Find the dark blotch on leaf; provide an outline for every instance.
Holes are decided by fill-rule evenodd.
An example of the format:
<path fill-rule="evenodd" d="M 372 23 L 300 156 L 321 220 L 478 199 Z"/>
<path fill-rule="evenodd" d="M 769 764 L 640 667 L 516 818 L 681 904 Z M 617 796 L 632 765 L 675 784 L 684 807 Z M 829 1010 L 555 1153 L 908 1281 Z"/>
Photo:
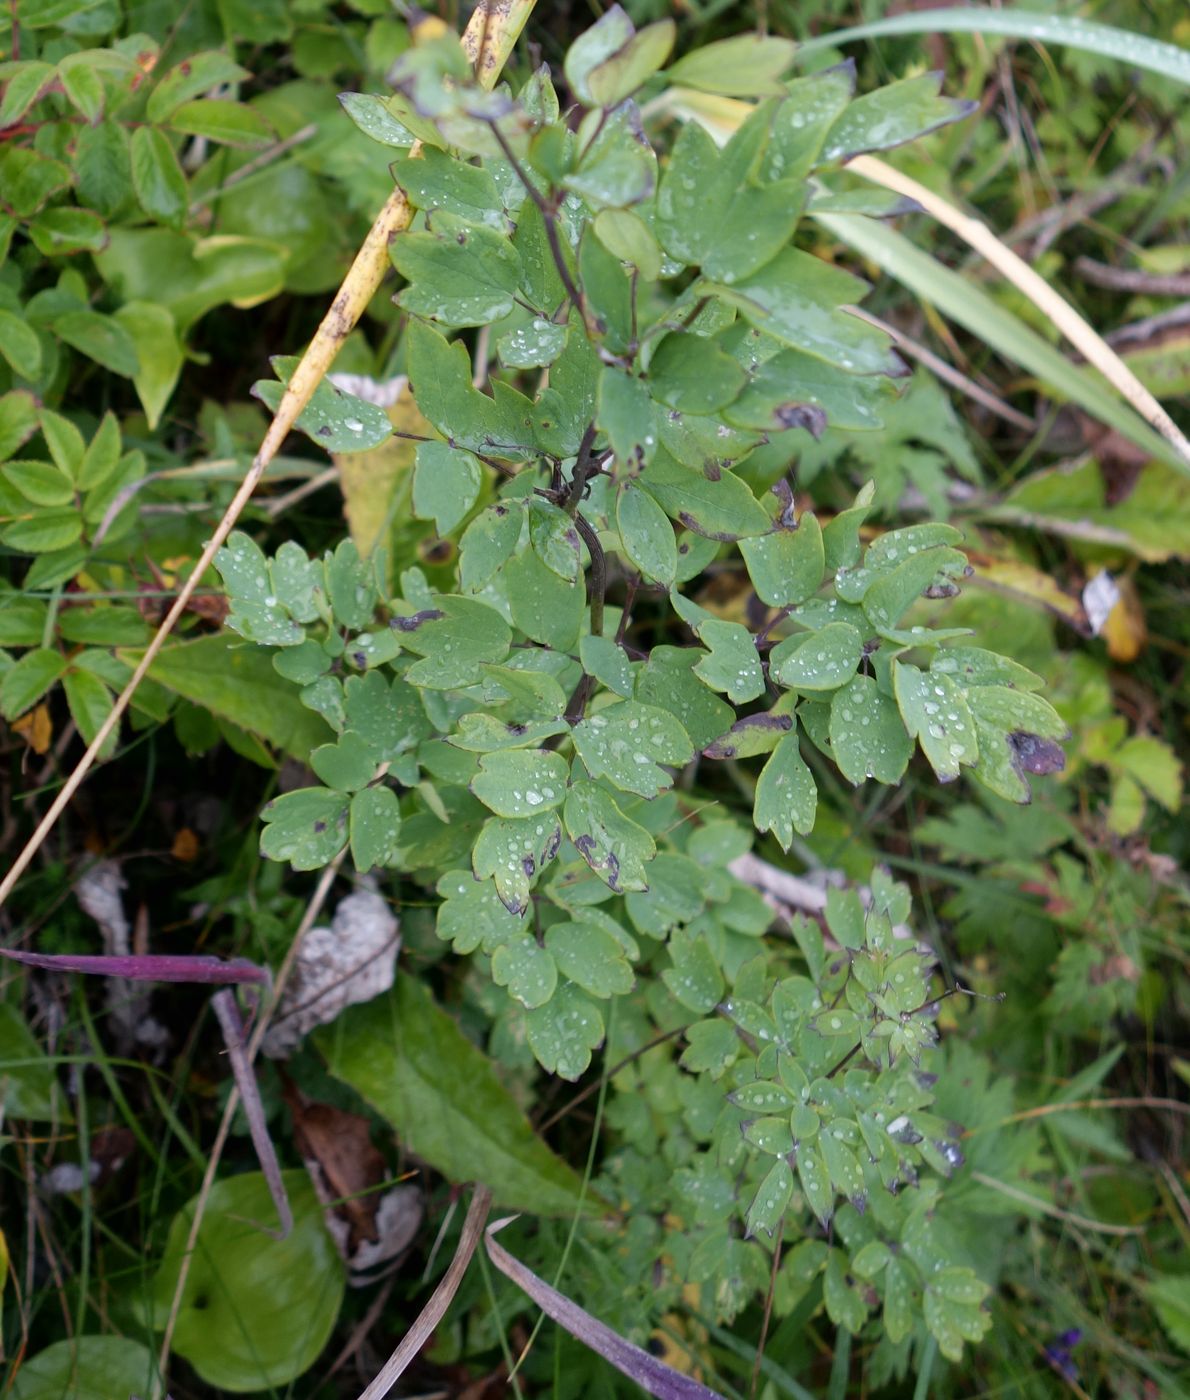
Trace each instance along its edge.
<path fill-rule="evenodd" d="M 1008 734 L 1008 741 L 1013 751 L 1013 761 L 1018 770 L 1036 775 L 1046 775 L 1064 770 L 1066 759 L 1064 751 L 1058 743 L 1033 734 L 1018 731 Z"/>
<path fill-rule="evenodd" d="M 316 820 L 313 825 L 313 830 L 315 834 L 320 834 L 326 831 L 327 827 L 327 822 L 320 820 Z"/>
<path fill-rule="evenodd" d="M 411 632 L 416 630 L 422 625 L 427 622 L 439 619 L 445 616 L 442 610 L 431 608 L 422 610 L 408 617 L 393 617 L 390 622 L 390 627 L 400 632 Z"/>
<path fill-rule="evenodd" d="M 814 405 L 792 402 L 780 405 L 774 411 L 774 416 L 778 424 L 785 429 L 801 428 L 806 430 L 816 439 L 820 438 L 828 423 L 827 416 L 822 409 Z"/>

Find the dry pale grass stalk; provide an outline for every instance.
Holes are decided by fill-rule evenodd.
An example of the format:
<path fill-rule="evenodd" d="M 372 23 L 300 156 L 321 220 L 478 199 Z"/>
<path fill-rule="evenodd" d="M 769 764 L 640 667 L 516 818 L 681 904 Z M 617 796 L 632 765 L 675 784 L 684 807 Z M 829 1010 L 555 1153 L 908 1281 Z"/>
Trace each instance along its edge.
<path fill-rule="evenodd" d="M 1168 413 L 1096 331 L 1060 295 L 982 222 L 969 216 L 928 188 L 873 156 L 859 156 L 848 162 L 847 169 L 881 186 L 914 199 L 929 214 L 964 240 L 1022 292 L 1048 317 L 1060 332 L 1177 451 L 1190 466 L 1190 442 L 1173 422 Z"/>
<path fill-rule="evenodd" d="M 395 189 L 373 224 L 342 285 L 292 377 L 255 459 L 195 566 L 100 729 L 0 883 L 1 906 L 74 795 L 131 702 L 132 696 L 152 665 L 264 474 L 379 286 L 389 264 L 389 243 L 408 225 L 412 212 L 400 189 Z M 532 9 L 534 0 L 482 0 L 472 15 L 462 41 L 474 63 L 480 83 L 492 87 Z"/>

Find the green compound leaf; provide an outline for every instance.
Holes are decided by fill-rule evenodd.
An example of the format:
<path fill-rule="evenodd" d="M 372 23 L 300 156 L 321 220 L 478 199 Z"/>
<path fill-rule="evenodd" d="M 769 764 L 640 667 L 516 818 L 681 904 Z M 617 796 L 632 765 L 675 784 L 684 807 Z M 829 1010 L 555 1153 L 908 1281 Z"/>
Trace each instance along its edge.
<path fill-rule="evenodd" d="M 550 952 L 539 944 L 534 937 L 526 935 L 502 944 L 492 955 L 492 977 L 496 984 L 507 988 L 510 996 L 527 1008 L 533 1009 L 545 1005 L 554 994 L 557 984 L 557 966 Z"/>
<path fill-rule="evenodd" d="M 848 623 L 834 622 L 807 636 L 793 636 L 774 649 L 770 657 L 770 675 L 782 685 L 800 692 L 834 691 L 846 683 L 855 673 L 863 653 L 863 641 L 858 630 Z"/>
<path fill-rule="evenodd" d="M 773 1165 L 761 1183 L 746 1215 L 746 1228 L 749 1236 L 756 1236 L 762 1231 L 772 1238 L 783 1218 L 790 1201 L 793 1189 L 793 1173 L 787 1160 L 779 1159 Z"/>
<path fill-rule="evenodd" d="M 151 1304 L 158 1327 L 165 1325 L 184 1257 L 190 1260 L 174 1334 L 174 1348 L 188 1360 L 204 1383 L 216 1389 L 237 1392 L 284 1387 L 315 1363 L 337 1321 L 345 1285 L 343 1262 L 323 1220 L 323 1210 L 304 1168 L 283 1172 L 283 1182 L 294 1212 L 294 1228 L 280 1241 L 269 1232 L 276 1214 L 263 1173 L 239 1174 L 216 1183 L 207 1197 L 194 1253 L 188 1256 L 186 1247 L 196 1204 L 193 1200 L 171 1222 L 163 1259 L 151 1285 Z"/>
<path fill-rule="evenodd" d="M 780 740 L 762 770 L 756 789 L 753 816 L 755 827 L 762 832 L 772 832 L 784 850 L 789 851 L 795 832 L 805 835 L 813 829 L 817 805 L 817 789 L 813 776 L 800 755 L 797 735 L 791 731 Z"/>
<path fill-rule="evenodd" d="M 603 1043 L 604 1025 L 599 1008 L 575 986 L 564 982 L 549 1003 L 528 1013 L 526 1023 L 528 1043 L 539 1063 L 549 1072 L 571 1081 L 578 1079 L 588 1068 L 593 1050 Z"/>
<path fill-rule="evenodd" d="M 561 826 L 555 814 L 546 813 L 535 818 L 491 818 L 484 826 L 472 852 L 474 874 L 481 878 L 492 878 L 501 901 L 514 914 L 523 914 L 528 906 L 530 890 L 538 874 L 555 856 L 561 841 Z"/>
<path fill-rule="evenodd" d="M 822 531 L 815 515 L 804 513 L 793 530 L 780 525 L 772 533 L 741 541 L 740 547 L 753 585 L 759 598 L 770 607 L 783 607 L 798 604 L 813 596 L 822 584 L 825 566 Z"/>
<path fill-rule="evenodd" d="M 399 802 L 394 791 L 386 786 L 373 786 L 357 791 L 351 801 L 349 813 L 349 837 L 353 861 L 358 872 L 365 873 L 372 868 L 386 866 L 391 862 L 398 847 L 401 817 Z"/>
<path fill-rule="evenodd" d="M 588 994 L 601 999 L 626 994 L 635 986 L 635 977 L 622 945 L 610 932 L 594 923 L 579 921 L 554 925 L 545 934 L 545 946 L 564 975 Z"/>
<path fill-rule="evenodd" d="M 364 787 L 371 781 L 375 773 L 377 760 L 369 745 L 355 732 L 347 731 L 338 742 L 318 747 L 310 754 L 310 766 L 318 777 L 328 786 L 344 792 L 351 792 Z"/>
<path fill-rule="evenodd" d="M 926 674 L 908 663 L 893 661 L 892 668 L 894 693 L 901 716 L 911 737 L 916 738 L 940 781 L 949 782 L 958 777 L 960 765 L 974 766 L 980 758 L 974 719 L 968 707 L 962 690 L 948 675 Z"/>
<path fill-rule="evenodd" d="M 511 311 L 522 274 L 519 254 L 508 236 L 484 225 L 472 225 L 459 216 L 442 210 L 434 213 L 429 230 L 401 233 L 390 245 L 390 257 L 409 284 L 396 300 L 404 309 L 451 327 L 479 326 L 500 319 Z"/>
<path fill-rule="evenodd" d="M 519 748 L 485 754 L 480 760 L 479 772 L 469 785 L 473 794 L 499 817 L 529 817 L 561 805 L 566 795 L 569 766 L 559 754 L 540 749 Z"/>
<path fill-rule="evenodd" d="M 625 552 L 646 579 L 670 586 L 675 580 L 678 564 L 677 546 L 670 520 L 651 495 L 632 482 L 627 482 L 618 494 L 616 501 L 616 523 Z"/>
<path fill-rule="evenodd" d="M 226 624 L 246 639 L 263 645 L 292 646 L 305 640 L 305 630 L 290 617 L 288 610 L 276 592 L 265 555 L 250 537 L 237 530 L 229 536 L 226 546 L 218 551 L 214 563 L 223 579 L 232 607 Z"/>
<path fill-rule="evenodd" d="M 515 625 L 531 639 L 560 652 L 570 651 L 577 643 L 585 612 L 586 589 L 577 576 L 570 584 L 560 581 L 558 574 L 531 548 L 514 557 L 504 569 L 503 582 Z"/>
<path fill-rule="evenodd" d="M 564 806 L 564 818 L 567 835 L 587 864 L 614 891 L 645 891 L 648 887 L 648 864 L 656 854 L 655 842 L 649 832 L 626 816 L 606 789 L 595 782 L 578 781 L 572 785 Z"/>
<path fill-rule="evenodd" d="M 691 1073 L 708 1073 L 713 1080 L 718 1080 L 737 1059 L 742 1049 L 741 1042 L 733 1025 L 722 1019 L 699 1021 L 686 1029 L 687 1046 L 682 1055 L 680 1064 Z"/>
<path fill-rule="evenodd" d="M 268 803 L 261 813 L 265 825 L 260 842 L 262 853 L 273 860 L 288 861 L 294 870 L 313 870 L 329 864 L 348 841 L 348 796 L 344 793 L 323 787 L 310 787 L 286 794 Z"/>
<path fill-rule="evenodd" d="M 648 661 L 637 674 L 636 699 L 666 710 L 678 719 L 696 749 L 702 751 L 726 732 L 734 719 L 734 710 L 707 687 L 694 672 L 701 655 L 697 648 L 655 646 Z"/>
<path fill-rule="evenodd" d="M 439 534 L 445 536 L 466 517 L 478 498 L 483 478 L 479 460 L 470 452 L 438 442 L 424 442 L 417 445 L 413 486 L 413 509 L 418 518 L 432 519 Z"/>
<path fill-rule="evenodd" d="M 394 1127 L 409 1149 L 457 1185 L 474 1180 L 490 1187 L 499 1206 L 545 1215 L 570 1216 L 581 1206 L 582 1184 L 572 1169 L 537 1138 L 488 1058 L 464 1036 L 454 1019 L 436 1005 L 420 980 L 399 974 L 392 994 L 347 1009 L 332 1025 L 316 1033 L 331 1074 L 352 1086 Z M 599 1210 L 602 1204 L 588 1193 L 584 1210 Z"/>
<path fill-rule="evenodd" d="M 576 750 L 592 777 L 606 776 L 615 786 L 643 797 L 653 797 L 672 786 L 673 778 L 660 764 L 680 766 L 690 761 L 694 752 L 689 736 L 678 721 L 666 710 L 634 701 L 619 701 L 593 714 L 574 728 L 573 737 Z"/>
<path fill-rule="evenodd" d="M 840 770 L 849 781 L 857 785 L 870 776 L 885 784 L 896 784 L 903 776 L 914 747 L 894 700 L 880 692 L 876 680 L 858 675 L 832 696 L 829 729 L 831 753 Z"/>
<path fill-rule="evenodd" d="M 356 126 L 367 136 L 383 145 L 399 148 L 410 148 L 418 138 L 393 115 L 385 99 L 373 94 L 340 93 L 339 101 Z"/>

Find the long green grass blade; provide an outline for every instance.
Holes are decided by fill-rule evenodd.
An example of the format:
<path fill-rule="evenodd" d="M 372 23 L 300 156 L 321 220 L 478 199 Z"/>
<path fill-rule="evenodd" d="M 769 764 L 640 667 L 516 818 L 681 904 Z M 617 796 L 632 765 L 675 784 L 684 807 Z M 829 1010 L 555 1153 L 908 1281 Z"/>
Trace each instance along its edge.
<path fill-rule="evenodd" d="M 1057 399 L 1073 402 L 1099 420 L 1111 426 L 1148 453 L 1190 475 L 1190 470 L 1168 443 L 1119 398 L 1115 390 L 1096 373 L 1076 366 L 1011 312 L 998 304 L 978 287 L 915 246 L 908 238 L 877 222 L 859 215 L 813 215 L 818 223 L 1003 356 L 1036 377 Z"/>
<path fill-rule="evenodd" d="M 865 38 L 927 33 L 965 32 L 997 35 L 1070 46 L 1149 70 L 1190 86 L 1190 51 L 1133 32 L 1071 16 L 1052 15 L 1012 9 L 953 8 L 900 15 L 828 33 L 800 43 L 799 55 Z"/>

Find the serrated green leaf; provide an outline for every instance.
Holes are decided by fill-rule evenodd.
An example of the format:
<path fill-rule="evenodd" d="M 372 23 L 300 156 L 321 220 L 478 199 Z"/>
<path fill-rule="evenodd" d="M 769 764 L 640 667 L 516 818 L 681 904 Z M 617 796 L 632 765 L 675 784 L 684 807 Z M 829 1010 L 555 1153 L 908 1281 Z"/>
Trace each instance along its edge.
<path fill-rule="evenodd" d="M 6 671 L 0 684 L 0 713 L 11 722 L 36 704 L 67 670 L 68 660 L 60 651 L 50 648 L 38 647 L 26 653 Z"/>
<path fill-rule="evenodd" d="M 960 687 L 946 675 L 925 674 L 910 664 L 893 661 L 892 672 L 895 698 L 906 728 L 911 736 L 916 738 L 939 779 L 944 782 L 958 777 L 960 765 L 974 765 L 980 760 L 974 720 Z"/>
<path fill-rule="evenodd" d="M 497 320 L 511 312 L 521 277 L 521 263 L 515 247 L 506 235 L 485 225 L 474 225 L 445 210 L 436 211 L 426 231 L 401 233 L 389 246 L 391 260 L 409 284 L 398 296 L 398 304 L 417 315 L 428 317 L 450 327 L 477 326 Z"/>
<path fill-rule="evenodd" d="M 682 766 L 693 757 L 693 747 L 686 732 L 672 714 L 660 708 L 626 700 L 604 707 L 576 726 L 572 735 L 576 750 L 592 777 L 606 776 L 615 786 L 643 797 L 653 797 L 672 786 L 673 778 L 660 765 Z"/>
<path fill-rule="evenodd" d="M 817 592 L 822 583 L 825 565 L 822 532 L 816 517 L 806 511 L 793 529 L 780 525 L 771 533 L 741 541 L 741 549 L 752 583 L 760 600 L 772 607 L 785 607 L 803 602 Z"/>
<path fill-rule="evenodd" d="M 191 54 L 171 68 L 155 86 L 149 97 L 146 114 L 151 123 L 166 120 L 178 106 L 218 86 L 238 83 L 250 77 L 249 72 L 236 63 L 229 54 L 218 50 L 207 50 Z"/>
<path fill-rule="evenodd" d="M 889 149 L 915 139 L 940 126 L 970 115 L 978 106 L 976 102 L 942 97 L 940 91 L 943 74 L 934 72 L 923 74 L 886 85 L 854 100 L 838 118 L 827 135 L 821 155 L 823 163 L 845 161 L 860 153 Z"/>
<path fill-rule="evenodd" d="M 586 863 L 616 892 L 648 889 L 648 864 L 656 856 L 656 846 L 649 832 L 626 816 L 608 791 L 598 783 L 579 781 L 572 784 L 563 810 L 567 834 Z"/>
<path fill-rule="evenodd" d="M 687 1046 L 681 1057 L 681 1065 L 692 1073 L 708 1073 L 714 1081 L 719 1079 L 734 1062 L 741 1051 L 741 1043 L 734 1027 L 730 1022 L 720 1019 L 699 1021 L 686 1028 Z"/>
<path fill-rule="evenodd" d="M 647 579 L 671 586 L 676 578 L 678 557 L 674 532 L 665 513 L 651 495 L 629 480 L 616 496 L 616 522 L 625 553 Z"/>
<path fill-rule="evenodd" d="M 288 861 L 295 870 L 316 870 L 330 863 L 348 841 L 348 798 L 346 794 L 323 787 L 309 787 L 286 794 L 267 804 L 261 813 L 265 826 L 260 839 L 261 852 L 272 860 Z"/>
<path fill-rule="evenodd" d="M 74 499 L 74 489 L 70 479 L 51 463 L 35 461 L 8 462 L 2 469 L 4 481 L 27 501 L 37 506 L 67 506 Z"/>
<path fill-rule="evenodd" d="M 167 123 L 172 130 L 204 138 L 236 148 L 258 149 L 276 140 L 276 133 L 258 109 L 243 103 L 221 98 L 201 98 L 182 103 L 170 114 Z"/>
<path fill-rule="evenodd" d="M 386 99 L 373 94 L 353 93 L 339 93 L 339 101 L 359 130 L 372 139 L 385 146 L 400 148 L 408 148 L 414 145 L 418 137 L 393 114 Z"/>
<path fill-rule="evenodd" d="M 832 696 L 829 731 L 831 754 L 844 776 L 855 785 L 869 776 L 889 785 L 899 782 L 904 774 L 913 746 L 895 702 L 880 691 L 876 681 L 869 677 L 857 675 Z"/>
<path fill-rule="evenodd" d="M 950 1267 L 928 1275 L 923 1300 L 923 1311 L 927 1327 L 938 1343 L 939 1349 L 946 1358 L 957 1363 L 962 1357 L 964 1340 L 979 1342 L 991 1327 L 991 1316 L 980 1306 L 991 1291 L 969 1268 Z"/>
<path fill-rule="evenodd" d="M 110 714 L 114 703 L 112 691 L 98 676 L 85 670 L 69 670 L 63 678 L 63 687 L 71 715 L 84 742 L 89 745 L 97 736 L 99 730 Z M 113 729 L 100 750 L 100 758 L 110 758 L 114 752 L 119 738 L 118 729 Z"/>
<path fill-rule="evenodd" d="M 854 675 L 863 654 L 863 641 L 858 630 L 848 623 L 834 622 L 807 636 L 796 635 L 779 644 L 770 655 L 770 674 L 779 684 L 801 692 L 815 692 L 836 690 Z"/>
<path fill-rule="evenodd" d="M 581 921 L 555 924 L 545 934 L 545 944 L 560 971 L 572 982 L 591 995 L 601 999 L 626 994 L 635 984 L 634 974 L 620 943 L 611 933 L 593 923 Z"/>
<path fill-rule="evenodd" d="M 557 967 L 551 953 L 531 936 L 527 935 L 501 944 L 492 955 L 492 977 L 496 984 L 507 988 L 510 995 L 524 1006 L 531 1009 L 543 1006 L 553 997 L 557 984 Z"/>
<path fill-rule="evenodd" d="M 139 205 L 149 217 L 179 229 L 184 221 L 188 205 L 188 196 L 186 180 L 170 142 L 161 131 L 151 126 L 139 126 L 132 132 L 130 152 L 132 181 Z"/>
<path fill-rule="evenodd" d="M 592 1051 L 603 1043 L 604 1029 L 602 1017 L 596 1005 L 571 983 L 563 983 L 549 1003 L 530 1012 L 526 1018 L 527 1039 L 537 1061 L 549 1072 L 572 1081 L 578 1079 L 590 1065 Z"/>
<path fill-rule="evenodd" d="M 0 354 L 19 377 L 32 380 L 37 378 L 41 371 L 42 359 L 41 343 L 35 331 L 20 317 L 13 312 L 5 309 L 0 311 Z"/>
<path fill-rule="evenodd" d="M 772 832 L 784 850 L 789 851 L 795 832 L 805 835 L 813 829 L 817 805 L 817 788 L 812 774 L 800 756 L 797 734 L 790 731 L 779 741 L 762 770 L 756 789 L 753 816 L 755 826 L 762 832 Z"/>
<path fill-rule="evenodd" d="M 486 822 L 472 852 L 473 869 L 479 878 L 492 878 L 499 897 L 511 913 L 523 913 L 528 906 L 530 890 L 538 874 L 556 855 L 561 839 L 561 828 L 555 813 L 545 813 L 535 817 L 519 819 L 493 817 Z"/>
<path fill-rule="evenodd" d="M 440 442 L 424 442 L 417 445 L 413 490 L 414 513 L 422 519 L 433 519 L 439 535 L 446 535 L 468 514 L 478 497 L 483 480 L 479 462 L 472 453 Z"/>
<path fill-rule="evenodd" d="M 479 772 L 469 785 L 473 794 L 499 817 L 529 817 L 561 805 L 567 795 L 568 765 L 560 755 L 546 750 L 521 748 L 489 753 L 480 759 Z"/>
<path fill-rule="evenodd" d="M 438 881 L 437 892 L 443 901 L 439 907 L 436 926 L 438 937 L 450 941 L 456 953 L 468 954 L 482 947 L 485 952 L 493 952 L 504 943 L 520 936 L 524 928 L 524 917 L 510 912 L 501 901 L 492 882 L 478 879 L 470 870 L 449 872 Z"/>
<path fill-rule="evenodd" d="M 841 369 L 858 374 L 899 374 L 903 367 L 886 334 L 843 309 L 861 299 L 868 287 L 862 280 L 812 255 L 789 247 L 756 272 L 727 284 L 721 280 L 702 284 L 703 291 L 716 293 L 738 308 L 748 320 L 778 340 Z"/>

